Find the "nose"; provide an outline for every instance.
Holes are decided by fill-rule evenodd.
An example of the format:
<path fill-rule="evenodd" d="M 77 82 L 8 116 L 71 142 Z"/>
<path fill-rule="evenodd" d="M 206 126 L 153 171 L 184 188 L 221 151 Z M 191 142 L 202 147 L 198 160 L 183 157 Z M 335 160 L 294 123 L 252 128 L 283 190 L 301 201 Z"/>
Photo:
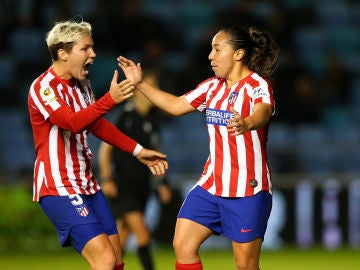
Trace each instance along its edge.
<path fill-rule="evenodd" d="M 209 61 L 210 60 L 213 60 L 213 56 L 212 51 L 211 51 L 208 56 Z"/>
<path fill-rule="evenodd" d="M 96 56 L 96 54 L 93 48 L 90 50 L 90 56 L 88 57 L 95 58 Z"/>

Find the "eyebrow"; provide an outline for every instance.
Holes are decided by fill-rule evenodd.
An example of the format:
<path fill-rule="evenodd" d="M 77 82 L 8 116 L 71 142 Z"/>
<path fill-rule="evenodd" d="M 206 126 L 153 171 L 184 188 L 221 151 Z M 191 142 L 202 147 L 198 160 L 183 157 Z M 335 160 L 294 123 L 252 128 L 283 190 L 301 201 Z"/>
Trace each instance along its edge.
<path fill-rule="evenodd" d="M 213 47 L 220 46 L 224 45 L 224 44 L 228 43 L 228 40 L 223 40 L 220 42 L 212 44 Z"/>

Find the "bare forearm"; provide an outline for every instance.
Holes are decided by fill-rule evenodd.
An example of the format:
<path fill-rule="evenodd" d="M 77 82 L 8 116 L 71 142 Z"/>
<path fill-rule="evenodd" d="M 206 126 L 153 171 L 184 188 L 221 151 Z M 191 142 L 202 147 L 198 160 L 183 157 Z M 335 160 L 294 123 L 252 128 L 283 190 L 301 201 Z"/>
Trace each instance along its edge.
<path fill-rule="evenodd" d="M 262 104 L 248 117 L 243 120 L 247 123 L 249 130 L 256 130 L 263 127 L 264 126 L 268 123 L 271 117 L 273 111 L 271 106 L 266 104 Z"/>
<path fill-rule="evenodd" d="M 254 112 L 249 116 L 243 119 L 238 112 L 231 107 L 230 110 L 234 113 L 234 117 L 229 120 L 229 124 L 227 126 L 229 132 L 231 136 L 235 136 L 243 134 L 250 130 L 256 130 L 261 128 L 265 126 L 269 122 L 272 115 L 273 109 L 270 104 L 260 103 L 254 106 Z"/>
<path fill-rule="evenodd" d="M 193 109 L 190 104 L 187 103 L 184 97 L 180 96 L 180 97 L 161 90 L 153 86 L 145 81 L 143 81 L 137 85 L 137 89 L 143 93 L 150 101 L 152 103 L 159 108 L 164 111 L 171 115 L 176 116 L 182 115 L 187 113 L 193 111 Z"/>

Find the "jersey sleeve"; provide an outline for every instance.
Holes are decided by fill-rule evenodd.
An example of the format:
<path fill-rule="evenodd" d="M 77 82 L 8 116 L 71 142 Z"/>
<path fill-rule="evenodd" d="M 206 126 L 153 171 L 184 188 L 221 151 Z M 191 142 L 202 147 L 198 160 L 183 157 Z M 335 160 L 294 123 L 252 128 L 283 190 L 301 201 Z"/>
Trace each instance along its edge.
<path fill-rule="evenodd" d="M 272 88 L 270 83 L 267 81 L 263 79 L 264 80 L 259 80 L 259 84 L 255 86 L 252 90 L 250 95 L 254 104 L 261 103 L 267 103 L 271 105 L 274 109 L 274 100 Z"/>
<path fill-rule="evenodd" d="M 134 140 L 126 135 L 114 126 L 114 125 L 104 118 L 101 118 L 89 127 L 89 131 L 93 133 L 97 137 L 107 143 L 121 150 L 131 154 L 135 156 L 141 151 L 143 147 Z"/>
<path fill-rule="evenodd" d="M 108 92 L 103 97 L 98 100 L 93 104 L 82 110 L 75 112 L 62 100 L 56 101 L 59 105 L 56 105 L 57 109 L 50 113 L 49 121 L 54 124 L 64 129 L 72 132 L 77 133 L 85 129 L 89 125 L 103 116 L 115 106 L 115 103 Z"/>
<path fill-rule="evenodd" d="M 44 119 L 57 126 L 63 129 L 76 133 L 80 132 L 92 123 L 103 116 L 108 112 L 116 105 L 108 92 L 105 95 L 95 102 L 92 92 L 90 92 L 91 102 L 92 104 L 82 109 L 75 111 L 68 103 L 73 101 L 66 100 L 66 98 L 62 92 L 60 85 L 55 79 L 49 82 L 46 80 L 36 80 L 30 88 L 29 97 L 29 106 L 34 110 L 40 112 Z"/>
<path fill-rule="evenodd" d="M 197 110 L 201 111 L 203 113 L 206 108 L 206 99 L 209 88 L 211 88 L 212 84 L 211 79 L 209 79 L 199 84 L 195 89 L 191 90 L 185 94 L 186 101 Z"/>

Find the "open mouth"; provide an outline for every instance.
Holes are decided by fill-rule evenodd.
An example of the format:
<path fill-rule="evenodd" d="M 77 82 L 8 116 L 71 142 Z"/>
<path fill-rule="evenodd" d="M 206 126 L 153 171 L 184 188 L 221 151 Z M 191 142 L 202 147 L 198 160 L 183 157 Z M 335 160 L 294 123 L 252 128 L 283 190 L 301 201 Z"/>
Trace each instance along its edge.
<path fill-rule="evenodd" d="M 89 66 L 93 63 L 91 62 L 84 65 L 84 71 L 87 76 L 89 73 Z"/>

